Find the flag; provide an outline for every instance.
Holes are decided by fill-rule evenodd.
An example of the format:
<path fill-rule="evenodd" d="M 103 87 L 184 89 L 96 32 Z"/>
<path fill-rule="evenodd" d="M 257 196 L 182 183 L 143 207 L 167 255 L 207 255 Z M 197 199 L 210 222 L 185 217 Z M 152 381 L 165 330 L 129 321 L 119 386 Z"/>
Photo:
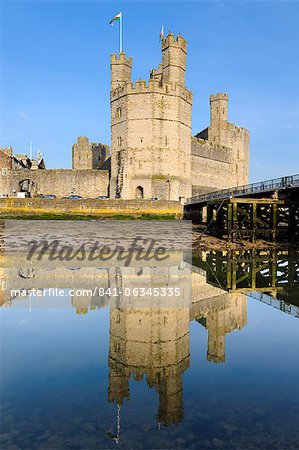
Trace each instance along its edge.
<path fill-rule="evenodd" d="M 159 39 L 161 42 L 164 36 L 164 25 L 162 25 L 159 37 Z"/>
<path fill-rule="evenodd" d="M 121 12 L 115 16 L 110 22 L 110 25 L 113 26 L 115 21 L 120 21 L 122 17 L 122 13 Z"/>

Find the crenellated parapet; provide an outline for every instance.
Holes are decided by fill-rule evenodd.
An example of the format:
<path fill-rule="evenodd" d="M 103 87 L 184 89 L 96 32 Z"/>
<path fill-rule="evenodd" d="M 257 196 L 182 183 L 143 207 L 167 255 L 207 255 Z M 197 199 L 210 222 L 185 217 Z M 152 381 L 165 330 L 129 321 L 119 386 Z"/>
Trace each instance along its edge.
<path fill-rule="evenodd" d="M 161 47 L 162 45 L 162 51 L 166 49 L 170 46 L 184 51 L 186 54 L 187 52 L 187 42 L 179 33 L 176 37 L 173 33 L 169 33 L 168 35 L 162 38 Z"/>
<path fill-rule="evenodd" d="M 227 129 L 232 132 L 234 132 L 238 135 L 242 135 L 247 136 L 249 137 L 250 133 L 248 129 L 244 127 L 238 126 L 231 122 L 227 122 Z"/>
<path fill-rule="evenodd" d="M 193 96 L 192 92 L 175 82 L 165 82 L 164 81 L 162 85 L 158 80 L 154 78 L 150 78 L 148 81 L 144 80 L 138 80 L 134 83 L 130 81 L 126 83 L 111 90 L 110 98 L 112 102 L 113 101 L 130 94 L 151 94 L 155 93 L 165 95 L 171 95 L 179 97 L 187 102 L 192 105 L 193 100 Z"/>
<path fill-rule="evenodd" d="M 228 101 L 228 97 L 229 98 L 227 93 L 219 93 L 215 94 L 211 94 L 210 97 L 210 103 L 215 101 L 219 101 L 223 100 L 224 101 Z"/>
<path fill-rule="evenodd" d="M 123 64 L 132 67 L 132 57 L 127 58 L 125 54 L 126 53 L 121 52 L 119 55 L 115 54 L 115 53 L 110 55 L 110 63 L 112 64 L 116 64 L 120 65 Z"/>

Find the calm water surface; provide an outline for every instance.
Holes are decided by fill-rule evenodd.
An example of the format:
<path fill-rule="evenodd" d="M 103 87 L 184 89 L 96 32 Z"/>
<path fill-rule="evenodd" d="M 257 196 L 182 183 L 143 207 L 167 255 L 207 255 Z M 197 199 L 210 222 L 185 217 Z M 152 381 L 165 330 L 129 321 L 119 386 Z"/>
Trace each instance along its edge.
<path fill-rule="evenodd" d="M 183 254 L 163 266 L 147 264 L 131 267 L 86 265 L 77 267 L 64 265 L 57 267 L 42 262 L 24 267 L 21 255 L 19 264 L 2 255 L 1 329 L 1 449 L 100 449 L 104 448 L 157 449 L 299 449 L 299 264 L 296 251 L 282 253 L 232 255 L 206 254 L 193 258 L 193 266 L 185 262 Z M 110 295 L 88 296 L 69 292 L 75 286 L 81 288 L 100 286 L 106 289 L 131 289 L 143 287 L 179 286 L 185 297 L 168 303 L 159 297 L 142 303 L 139 296 L 120 294 L 112 299 Z M 22 288 L 28 290 L 34 287 L 43 289 L 43 296 L 11 296 L 11 289 Z M 60 287 L 64 293 L 63 297 L 49 294 L 48 287 Z M 190 281 L 192 288 L 189 299 L 187 285 Z"/>

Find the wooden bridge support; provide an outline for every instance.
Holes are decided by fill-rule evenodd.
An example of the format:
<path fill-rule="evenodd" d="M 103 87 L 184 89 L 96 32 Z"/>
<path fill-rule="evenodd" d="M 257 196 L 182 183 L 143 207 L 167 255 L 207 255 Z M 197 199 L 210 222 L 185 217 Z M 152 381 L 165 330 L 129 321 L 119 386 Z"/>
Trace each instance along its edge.
<path fill-rule="evenodd" d="M 233 198 L 225 200 L 214 200 L 207 203 L 207 225 L 211 235 L 218 237 L 225 238 L 231 241 L 244 240 L 249 240 L 254 243 L 257 239 L 272 241 L 289 241 L 287 242 L 299 241 L 299 204 L 282 200 L 249 198 Z"/>

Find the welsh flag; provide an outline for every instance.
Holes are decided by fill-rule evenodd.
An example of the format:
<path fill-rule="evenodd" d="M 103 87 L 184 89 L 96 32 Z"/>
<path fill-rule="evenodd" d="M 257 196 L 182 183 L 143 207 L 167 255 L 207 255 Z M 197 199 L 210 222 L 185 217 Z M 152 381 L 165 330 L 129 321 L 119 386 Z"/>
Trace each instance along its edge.
<path fill-rule="evenodd" d="M 122 17 L 122 13 L 121 12 L 115 16 L 110 22 L 110 25 L 113 26 L 115 21 L 120 21 Z"/>

